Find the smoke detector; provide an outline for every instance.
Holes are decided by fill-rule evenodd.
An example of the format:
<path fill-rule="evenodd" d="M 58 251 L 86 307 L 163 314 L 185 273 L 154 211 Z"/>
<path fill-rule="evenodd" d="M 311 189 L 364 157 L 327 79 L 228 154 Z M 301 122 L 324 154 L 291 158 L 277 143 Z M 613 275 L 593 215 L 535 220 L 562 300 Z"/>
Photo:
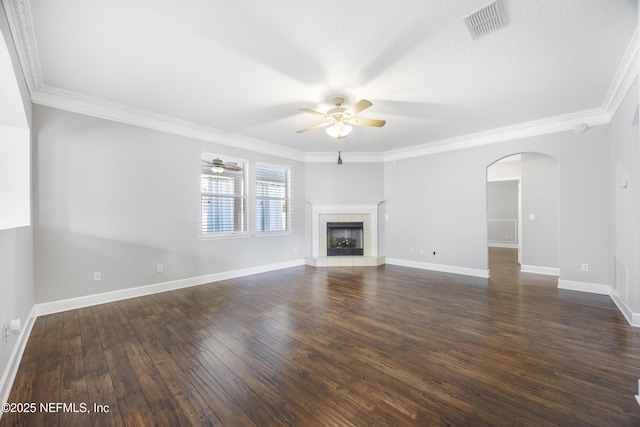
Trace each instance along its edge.
<path fill-rule="evenodd" d="M 504 26 L 504 20 L 497 0 L 481 8 L 464 18 L 465 23 L 473 39 L 478 39 L 486 35 L 499 29 Z"/>

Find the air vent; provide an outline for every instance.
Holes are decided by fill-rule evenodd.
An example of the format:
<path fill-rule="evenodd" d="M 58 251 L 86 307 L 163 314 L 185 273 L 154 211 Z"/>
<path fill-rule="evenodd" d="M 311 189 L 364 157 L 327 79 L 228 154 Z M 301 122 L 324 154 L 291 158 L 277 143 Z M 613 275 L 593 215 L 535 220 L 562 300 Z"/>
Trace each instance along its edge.
<path fill-rule="evenodd" d="M 497 30 L 503 26 L 503 21 L 498 4 L 497 0 L 496 0 L 467 16 L 464 20 L 471 34 L 473 39 L 479 39 L 485 35 Z"/>
<path fill-rule="evenodd" d="M 628 304 L 629 292 L 629 281 L 628 277 L 629 263 L 625 258 L 618 256 L 614 256 L 614 288 L 620 298 L 624 303 Z"/>

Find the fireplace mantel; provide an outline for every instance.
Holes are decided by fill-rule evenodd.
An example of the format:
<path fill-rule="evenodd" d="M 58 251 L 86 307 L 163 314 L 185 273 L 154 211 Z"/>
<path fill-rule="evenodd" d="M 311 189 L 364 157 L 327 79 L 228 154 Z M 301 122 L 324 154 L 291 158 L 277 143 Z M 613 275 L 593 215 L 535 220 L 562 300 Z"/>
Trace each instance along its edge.
<path fill-rule="evenodd" d="M 308 264 L 319 266 L 350 265 L 380 265 L 384 260 L 378 255 L 378 206 L 384 201 L 329 201 L 309 200 L 308 202 L 311 206 L 311 229 L 312 257 L 308 260 Z M 326 230 L 321 230 L 321 216 L 333 216 L 363 215 L 365 219 L 365 239 L 367 246 L 364 256 L 336 257 L 326 260 L 326 253 L 321 253 L 321 250 L 326 252 L 326 244 L 322 245 L 321 235 L 326 237 Z"/>

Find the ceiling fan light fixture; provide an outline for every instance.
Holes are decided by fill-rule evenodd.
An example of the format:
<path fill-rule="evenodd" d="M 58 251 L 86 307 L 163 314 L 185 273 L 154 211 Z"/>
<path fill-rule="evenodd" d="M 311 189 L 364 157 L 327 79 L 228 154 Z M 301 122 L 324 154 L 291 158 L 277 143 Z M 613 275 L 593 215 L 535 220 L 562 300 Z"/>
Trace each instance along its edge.
<path fill-rule="evenodd" d="M 341 139 L 347 136 L 352 130 L 352 126 L 341 121 L 338 121 L 329 127 L 325 130 L 327 134 L 334 138 Z"/>
<path fill-rule="evenodd" d="M 221 159 L 216 158 L 216 159 L 213 160 L 213 166 L 211 167 L 211 171 L 214 173 L 219 174 L 225 171 L 224 167 L 222 165 L 223 163 Z"/>
<path fill-rule="evenodd" d="M 341 139 L 347 136 L 352 130 L 352 126 L 363 126 L 382 127 L 387 122 L 384 120 L 374 120 L 355 117 L 355 116 L 373 105 L 371 101 L 365 99 L 361 99 L 349 108 L 342 107 L 344 99 L 340 97 L 333 98 L 334 108 L 330 109 L 325 113 L 307 108 L 301 108 L 300 111 L 327 119 L 327 121 L 296 132 L 301 133 L 320 128 L 324 128 L 327 134 L 332 137 L 337 139 Z"/>

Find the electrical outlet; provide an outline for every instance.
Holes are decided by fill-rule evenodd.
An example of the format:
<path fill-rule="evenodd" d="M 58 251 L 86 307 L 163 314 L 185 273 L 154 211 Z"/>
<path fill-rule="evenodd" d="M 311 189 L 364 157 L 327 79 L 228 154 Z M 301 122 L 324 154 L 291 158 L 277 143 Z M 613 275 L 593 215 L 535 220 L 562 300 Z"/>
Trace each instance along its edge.
<path fill-rule="evenodd" d="M 588 272 L 589 270 L 589 264 L 587 263 L 582 263 L 581 268 L 583 272 Z"/>
<path fill-rule="evenodd" d="M 415 248 L 410 248 L 410 253 L 415 253 Z"/>
<path fill-rule="evenodd" d="M 93 274 L 93 280 L 94 282 L 101 281 L 101 272 L 99 271 L 95 271 Z"/>
<path fill-rule="evenodd" d="M 163 264 L 157 264 L 157 273 L 162 273 L 164 270 L 164 268 Z"/>
<path fill-rule="evenodd" d="M 424 255 L 424 249 L 421 248 L 419 252 L 421 254 L 419 255 Z"/>

